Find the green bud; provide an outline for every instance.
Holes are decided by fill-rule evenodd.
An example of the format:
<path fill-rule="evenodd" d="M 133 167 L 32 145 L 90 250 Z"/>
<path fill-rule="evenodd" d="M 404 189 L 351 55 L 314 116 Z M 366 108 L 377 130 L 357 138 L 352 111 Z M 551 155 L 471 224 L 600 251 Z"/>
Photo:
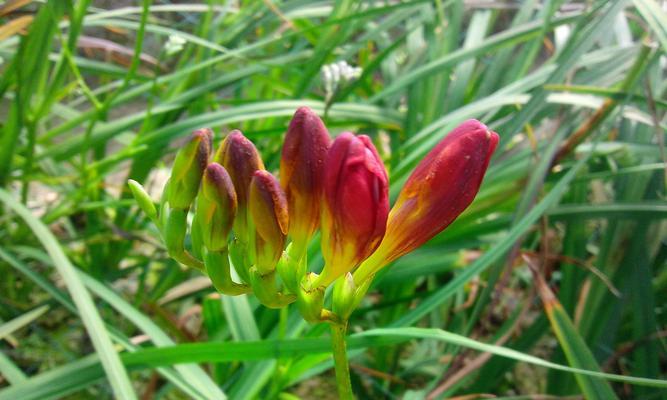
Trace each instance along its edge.
<path fill-rule="evenodd" d="M 349 272 L 337 279 L 334 286 L 332 306 L 332 311 L 338 315 L 341 319 L 346 320 L 348 319 L 353 310 L 352 306 L 355 300 L 356 285 L 355 285 L 354 280 L 350 272 Z"/>
<path fill-rule="evenodd" d="M 141 184 L 131 179 L 128 180 L 128 185 L 134 198 L 138 205 L 146 215 L 149 219 L 159 226 L 158 221 L 158 214 L 155 205 L 152 200 L 148 194 L 144 189 Z"/>
<path fill-rule="evenodd" d="M 297 258 L 292 251 L 293 243 L 290 243 L 284 252 L 277 265 L 277 270 L 283 283 L 291 293 L 297 293 L 299 289 L 299 284 L 305 275 L 307 268 L 307 256 L 304 254 L 302 258 Z"/>
<path fill-rule="evenodd" d="M 212 131 L 208 129 L 201 129 L 192 133 L 190 140 L 178 152 L 172 168 L 172 173 L 169 182 L 168 197 L 168 201 L 171 208 L 180 209 L 188 209 L 194 200 L 197 194 L 202 176 L 207 164 L 211 152 L 212 140 Z"/>
<path fill-rule="evenodd" d="M 231 180 L 226 170 L 220 164 L 212 163 L 207 166 L 204 174 L 200 191 L 197 200 L 197 205 L 193 223 L 193 235 L 196 230 L 204 246 L 210 251 L 220 251 L 226 249 L 228 239 L 236 213 L 237 205 L 236 194 Z"/>
<path fill-rule="evenodd" d="M 314 286 L 313 283 L 317 276 L 317 275 L 310 273 L 303 278 L 297 293 L 297 306 L 303 318 L 310 323 L 317 323 L 322 321 L 323 308 L 325 289 L 323 286 Z"/>
<path fill-rule="evenodd" d="M 334 287 L 332 305 L 332 310 L 342 321 L 347 321 L 352 313 L 358 306 L 367 291 L 372 280 L 367 280 L 360 286 L 356 286 L 352 274 L 349 272 L 337 279 Z"/>

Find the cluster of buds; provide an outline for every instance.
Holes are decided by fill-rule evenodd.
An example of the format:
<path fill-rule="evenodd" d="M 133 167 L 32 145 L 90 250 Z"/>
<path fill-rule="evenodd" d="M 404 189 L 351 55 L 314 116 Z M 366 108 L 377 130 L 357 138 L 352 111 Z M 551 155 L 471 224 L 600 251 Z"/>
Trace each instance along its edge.
<path fill-rule="evenodd" d="M 170 256 L 182 264 L 195 268 L 208 275 L 217 290 L 228 295 L 254 293 L 262 304 L 272 308 L 281 308 L 295 301 L 304 318 L 309 321 L 346 321 L 365 293 L 377 272 L 392 261 L 416 249 L 448 226 L 475 198 L 499 137 L 479 121 L 469 120 L 450 132 L 420 163 L 406 182 L 394 206 L 390 210 L 387 172 L 370 138 L 345 132 L 332 141 L 322 120 L 310 109 L 304 107 L 297 110 L 288 127 L 280 163 L 279 180 L 267 171 L 255 146 L 239 130 L 231 131 L 212 157 L 212 132 L 207 129 L 195 131 L 188 142 L 177 154 L 171 176 L 165 188 L 159 212 L 138 182 L 130 181 L 130 187 L 139 205 L 159 229 Z M 325 264 L 320 272 L 309 272 L 306 255 L 308 247 L 319 229 L 321 233 L 321 249 Z M 324 293 L 333 283 L 334 287 L 331 311 L 324 308 Z M 241 281 L 234 281 L 231 271 L 232 266 Z M 189 228 L 187 215 L 192 210 L 194 214 Z M 191 245 L 186 249 L 186 237 L 189 231 Z"/>

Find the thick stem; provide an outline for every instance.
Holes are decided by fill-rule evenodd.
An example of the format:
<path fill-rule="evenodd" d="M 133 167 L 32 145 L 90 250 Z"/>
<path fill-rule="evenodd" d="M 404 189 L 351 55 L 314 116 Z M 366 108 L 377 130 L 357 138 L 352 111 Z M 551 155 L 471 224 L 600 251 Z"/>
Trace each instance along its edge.
<path fill-rule="evenodd" d="M 340 323 L 331 323 L 332 342 L 335 371 L 339 399 L 344 400 L 353 400 L 354 398 L 351 384 L 349 367 L 346 349 L 345 337 L 347 325 L 347 320 Z"/>

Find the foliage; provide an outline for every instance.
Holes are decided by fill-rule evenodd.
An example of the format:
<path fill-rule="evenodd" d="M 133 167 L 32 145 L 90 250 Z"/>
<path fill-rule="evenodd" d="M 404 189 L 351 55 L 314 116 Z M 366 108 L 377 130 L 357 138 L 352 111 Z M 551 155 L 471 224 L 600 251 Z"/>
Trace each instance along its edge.
<path fill-rule="evenodd" d="M 360 308 L 351 316 L 349 344 L 353 385 L 358 398 L 444 398 L 490 394 L 502 397 L 543 395 L 657 399 L 667 396 L 667 309 L 666 160 L 665 147 L 667 16 L 657 0 L 568 2 L 350 1 L 312 3 L 302 0 L 175 4 L 145 0 L 135 6 L 106 9 L 104 2 L 50 0 L 43 2 L 11 0 L 0 5 L 0 340 L 0 399 L 98 398 L 326 398 L 335 392 L 327 328 L 303 322 L 294 307 L 281 311 L 260 307 L 254 298 L 218 296 L 200 272 L 182 269 L 153 238 L 157 232 L 148 218 L 135 206 L 125 180 L 133 179 L 158 188 L 177 148 L 192 130 L 211 126 L 219 135 L 238 127 L 257 144 L 268 170 L 277 172 L 286 124 L 298 106 L 308 106 L 318 112 L 334 135 L 347 130 L 371 135 L 389 171 L 393 200 L 416 163 L 455 125 L 475 117 L 500 134 L 501 141 L 476 201 L 447 231 L 381 272 Z M 323 265 L 318 243 L 311 243 L 308 259 L 315 269 Z M 352 65 L 335 83 L 331 65 Z"/>

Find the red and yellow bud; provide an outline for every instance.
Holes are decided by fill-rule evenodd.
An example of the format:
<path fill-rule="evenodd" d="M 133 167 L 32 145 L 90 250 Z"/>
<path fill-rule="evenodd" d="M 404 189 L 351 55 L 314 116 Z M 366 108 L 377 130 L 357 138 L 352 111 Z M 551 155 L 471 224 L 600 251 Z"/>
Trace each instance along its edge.
<path fill-rule="evenodd" d="M 178 151 L 174 163 L 169 181 L 169 186 L 167 194 L 167 199 L 171 208 L 183 210 L 188 209 L 196 197 L 199 187 L 202 175 L 208 163 L 208 160 L 211 153 L 212 139 L 212 130 L 204 128 L 193 132 L 188 143 Z"/>
<path fill-rule="evenodd" d="M 376 249 L 385 233 L 389 205 L 388 194 L 388 180 L 385 168 L 369 137 L 363 135 L 357 136 L 347 132 L 337 137 L 328 153 L 325 165 L 324 192 L 322 207 L 322 249 L 325 265 L 320 283 L 326 285 L 341 275 L 352 270 Z"/>
<path fill-rule="evenodd" d="M 261 274 L 273 272 L 281 256 L 284 249 L 289 220 L 287 202 L 284 193 L 275 177 L 265 170 L 257 170 L 253 175 L 249 189 L 249 210 L 255 230 L 254 243 L 254 250 L 255 254 L 254 263 Z"/>
<path fill-rule="evenodd" d="M 355 281 L 360 282 L 388 263 L 414 250 L 443 230 L 455 220 L 472 202 L 478 191 L 492 155 L 499 141 L 499 136 L 477 120 L 468 120 L 449 133 L 419 164 L 408 179 L 389 215 L 386 234 L 379 248 L 359 269 L 355 275 Z"/>
<path fill-rule="evenodd" d="M 324 164 L 331 141 L 327 130 L 321 119 L 310 109 L 306 107 L 301 107 L 295 113 L 290 123 L 285 137 L 280 164 L 280 182 L 285 192 L 290 210 L 299 210 L 291 216 L 289 223 L 289 233 L 293 243 L 294 252 L 299 255 L 303 252 L 309 240 L 319 226 L 320 216 L 320 200 L 323 190 L 322 182 L 324 171 Z"/>
<path fill-rule="evenodd" d="M 198 229 L 203 243 L 208 251 L 220 251 L 226 249 L 229 235 L 237 211 L 237 196 L 231 178 L 225 169 L 219 163 L 210 163 L 204 173 L 201 188 L 197 200 L 197 205 L 193 223 L 194 229 Z"/>
<path fill-rule="evenodd" d="M 236 192 L 238 207 L 238 213 L 233 226 L 235 233 L 240 240 L 245 242 L 248 236 L 247 225 L 247 210 L 249 195 L 249 186 L 255 171 L 265 169 L 262 160 L 257 150 L 251 141 L 246 138 L 239 130 L 233 130 L 224 140 L 215 155 L 214 161 L 222 165 L 227 171 L 233 183 Z"/>

